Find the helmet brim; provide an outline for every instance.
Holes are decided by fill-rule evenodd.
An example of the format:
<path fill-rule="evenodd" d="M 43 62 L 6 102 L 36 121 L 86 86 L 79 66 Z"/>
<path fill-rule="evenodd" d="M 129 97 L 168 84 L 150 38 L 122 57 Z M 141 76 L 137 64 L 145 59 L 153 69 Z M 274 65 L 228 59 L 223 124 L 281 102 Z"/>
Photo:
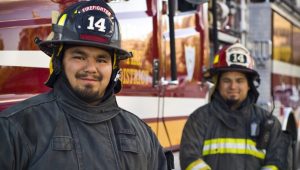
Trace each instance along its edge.
<path fill-rule="evenodd" d="M 229 72 L 235 71 L 244 73 L 252 77 L 259 77 L 258 71 L 257 73 L 255 70 L 249 69 L 245 67 L 237 65 L 232 65 L 229 67 L 224 67 L 212 68 L 208 70 L 208 71 L 204 73 L 204 78 L 209 81 L 216 75 L 217 75 L 223 72 L 227 72 L 231 71 Z"/>
<path fill-rule="evenodd" d="M 50 40 L 48 41 L 40 41 L 38 44 L 39 48 L 46 54 L 51 57 L 53 53 L 53 48 L 57 48 L 58 46 L 62 44 L 66 45 L 90 46 L 104 49 L 109 50 L 115 50 L 115 51 L 117 54 L 119 60 L 123 60 L 132 57 L 132 54 L 129 52 L 120 48 L 107 44 L 107 45 L 103 43 L 99 44 L 100 43 L 95 42 L 80 40 L 81 41 L 75 40 Z"/>

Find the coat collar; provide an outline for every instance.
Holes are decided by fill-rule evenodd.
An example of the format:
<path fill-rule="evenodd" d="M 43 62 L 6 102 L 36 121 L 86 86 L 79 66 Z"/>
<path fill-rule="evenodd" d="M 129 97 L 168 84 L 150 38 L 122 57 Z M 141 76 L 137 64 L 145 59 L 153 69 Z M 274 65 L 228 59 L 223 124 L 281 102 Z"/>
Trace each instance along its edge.
<path fill-rule="evenodd" d="M 83 101 L 77 97 L 64 80 L 62 78 L 58 80 L 57 81 L 54 86 L 54 93 L 58 100 L 59 105 L 63 111 L 67 114 L 68 114 L 77 119 L 87 123 L 97 123 L 105 121 L 111 119 L 120 113 L 121 109 L 118 107 L 115 96 L 113 95 L 112 95 L 107 99 L 105 101 L 99 102 L 99 104 L 95 106 L 92 106 Z"/>
<path fill-rule="evenodd" d="M 234 129 L 238 127 L 240 123 L 245 122 L 242 120 L 246 120 L 250 119 L 251 115 L 251 107 L 254 103 L 252 102 L 251 98 L 248 97 L 241 105 L 238 109 L 233 111 L 229 109 L 228 105 L 225 102 L 218 92 L 215 92 L 213 96 L 213 100 L 211 101 L 210 108 L 211 113 L 224 123 L 225 125 L 231 129 Z"/>

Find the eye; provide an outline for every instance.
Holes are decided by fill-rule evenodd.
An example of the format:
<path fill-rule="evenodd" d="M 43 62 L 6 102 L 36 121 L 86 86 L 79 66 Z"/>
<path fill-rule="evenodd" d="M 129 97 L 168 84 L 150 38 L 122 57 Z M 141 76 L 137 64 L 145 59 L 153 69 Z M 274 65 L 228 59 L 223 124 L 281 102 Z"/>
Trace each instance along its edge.
<path fill-rule="evenodd" d="M 107 63 L 107 59 L 103 58 L 97 58 L 96 61 L 98 63 Z"/>
<path fill-rule="evenodd" d="M 240 79 L 238 79 L 237 82 L 239 83 L 243 83 L 247 81 L 246 79 L 242 78 Z"/>
<path fill-rule="evenodd" d="M 223 81 L 221 82 L 228 83 L 230 82 L 230 79 L 225 78 L 221 80 Z"/>
<path fill-rule="evenodd" d="M 85 57 L 84 57 L 80 55 L 74 55 L 73 58 L 79 60 L 85 60 Z"/>
<path fill-rule="evenodd" d="M 96 59 L 96 62 L 99 63 L 108 63 L 110 59 L 110 56 L 103 55 L 99 55 Z"/>
<path fill-rule="evenodd" d="M 71 50 L 70 54 L 73 59 L 80 60 L 85 60 L 86 58 L 86 53 L 80 49 L 76 48 L 72 50 Z"/>

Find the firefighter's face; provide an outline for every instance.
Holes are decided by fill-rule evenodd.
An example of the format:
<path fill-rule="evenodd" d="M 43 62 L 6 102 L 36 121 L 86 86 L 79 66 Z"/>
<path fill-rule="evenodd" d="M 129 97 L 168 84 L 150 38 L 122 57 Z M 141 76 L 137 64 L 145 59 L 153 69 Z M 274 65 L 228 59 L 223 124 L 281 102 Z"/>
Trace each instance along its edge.
<path fill-rule="evenodd" d="M 98 102 L 100 98 L 104 95 L 107 85 L 108 86 L 112 72 L 112 66 L 111 55 L 106 51 L 98 48 L 92 47 L 80 46 L 76 46 L 67 49 L 64 54 L 63 63 L 64 71 L 69 82 L 78 97 L 79 97 L 83 100 L 91 104 Z"/>
<path fill-rule="evenodd" d="M 246 98 L 249 90 L 250 89 L 246 75 L 242 73 L 233 71 L 234 72 L 228 72 L 222 73 L 218 84 L 219 84 L 218 88 L 219 92 L 223 98 L 226 102 L 231 108 L 235 108 L 239 106 Z"/>

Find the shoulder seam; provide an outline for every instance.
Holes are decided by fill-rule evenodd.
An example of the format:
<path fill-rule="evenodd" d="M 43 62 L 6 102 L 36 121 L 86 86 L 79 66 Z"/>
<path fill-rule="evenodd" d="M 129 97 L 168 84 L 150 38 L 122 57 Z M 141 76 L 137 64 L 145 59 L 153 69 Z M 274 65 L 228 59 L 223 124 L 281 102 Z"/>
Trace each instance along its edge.
<path fill-rule="evenodd" d="M 51 102 L 55 100 L 56 98 L 55 97 L 51 98 L 50 99 L 48 98 L 47 100 L 43 100 L 35 103 L 31 103 L 30 105 L 24 105 L 23 107 L 16 109 L 12 112 L 6 115 L 5 114 L 0 115 L 0 117 L 4 117 L 8 118 L 19 112 L 23 111 L 29 108 L 30 107 L 32 107 L 37 106 L 42 104 Z M 9 112 L 9 109 L 8 107 L 8 110 L 5 110 L 4 109 L 4 114 L 7 111 Z M 21 102 L 23 102 L 27 101 L 25 100 L 23 101 Z M 18 103 L 16 105 L 20 104 L 22 103 Z M 42 94 L 42 95 L 46 95 L 46 94 Z M 47 94 L 48 95 L 48 92 Z"/>

